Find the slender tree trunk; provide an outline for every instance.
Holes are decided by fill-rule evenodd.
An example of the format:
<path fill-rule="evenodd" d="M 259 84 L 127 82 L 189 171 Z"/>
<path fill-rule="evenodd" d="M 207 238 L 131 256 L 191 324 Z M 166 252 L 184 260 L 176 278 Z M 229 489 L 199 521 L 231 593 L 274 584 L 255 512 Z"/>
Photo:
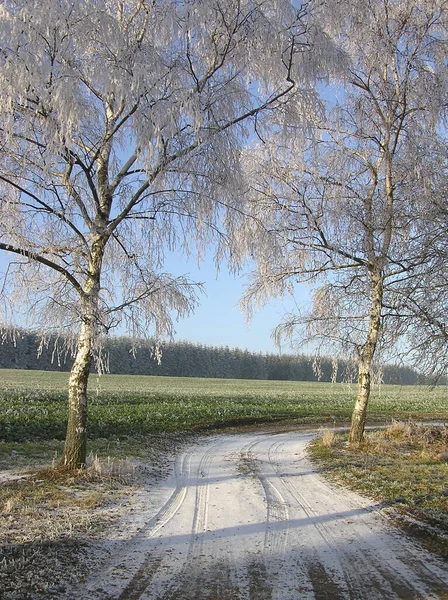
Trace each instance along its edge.
<path fill-rule="evenodd" d="M 77 351 L 69 379 L 68 406 L 68 421 L 64 452 L 61 464 L 64 468 L 73 469 L 83 468 L 86 463 L 87 419 L 87 387 L 92 355 L 93 324 L 88 321 L 83 323 L 79 337 Z"/>
<path fill-rule="evenodd" d="M 358 367 L 358 392 L 352 416 L 349 440 L 350 444 L 357 444 L 363 441 L 366 419 L 368 402 L 369 402 L 371 386 L 371 371 L 375 353 L 380 333 L 382 301 L 383 293 L 383 281 L 381 273 L 372 273 L 371 277 L 372 295 L 371 311 L 370 315 L 368 332 L 365 344 L 363 346 L 360 353 Z"/>
<path fill-rule="evenodd" d="M 365 358 L 359 362 L 358 369 L 358 392 L 357 397 L 352 415 L 350 432 L 349 437 L 349 443 L 354 444 L 361 442 L 363 439 L 366 420 L 367 408 L 370 395 L 371 383 L 371 370 L 372 360 Z"/>
<path fill-rule="evenodd" d="M 63 457 L 60 464 L 63 468 L 72 469 L 82 468 L 86 465 L 87 451 L 86 447 L 87 437 L 87 388 L 92 358 L 93 343 L 98 325 L 98 309 L 102 255 L 104 245 L 94 244 L 92 250 L 92 258 L 89 268 L 89 276 L 85 288 L 85 295 L 81 303 L 81 326 L 75 358 L 69 378 L 68 395 L 68 423 Z"/>

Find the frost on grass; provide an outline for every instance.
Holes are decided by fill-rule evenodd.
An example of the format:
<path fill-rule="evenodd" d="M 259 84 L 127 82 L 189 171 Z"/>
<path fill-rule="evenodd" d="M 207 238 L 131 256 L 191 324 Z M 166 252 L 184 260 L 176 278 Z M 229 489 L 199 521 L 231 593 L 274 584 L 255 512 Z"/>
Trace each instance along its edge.
<path fill-rule="evenodd" d="M 110 544 L 120 537 L 132 534 L 144 512 L 148 498 L 148 488 L 171 469 L 172 457 L 187 441 L 191 441 L 191 436 L 167 434 L 114 443 L 110 440 L 96 440 L 98 454 L 92 454 L 89 459 L 89 467 L 81 472 L 68 473 L 49 468 L 22 476 L 0 478 L 0 600 L 46 600 L 72 598 L 70 591 L 74 584 L 84 580 L 88 573 L 97 569 L 110 553 Z M 51 448 L 47 448 L 47 465 L 51 460 Z M 106 450 L 112 456 L 104 456 Z"/>
<path fill-rule="evenodd" d="M 0 597 L 4 600 L 24 600 L 62 598 L 72 585 L 82 580 L 101 558 L 101 553 L 91 551 L 92 545 L 114 520 L 113 503 L 127 492 L 136 467 L 130 461 L 94 458 L 90 468 L 83 474 L 70 475 L 59 473 L 53 469 L 45 469 L 29 477 L 6 481 L 0 485 L 0 506 L 2 517 L 0 521 Z"/>
<path fill-rule="evenodd" d="M 320 430 L 322 445 L 327 448 L 331 448 L 335 443 L 336 439 L 336 435 L 334 431 L 335 430 L 324 428 Z"/>
<path fill-rule="evenodd" d="M 397 516 L 416 533 L 427 541 L 431 540 L 442 554 L 448 557 L 448 463 L 444 458 L 448 448 L 448 426 L 420 426 L 410 421 L 403 422 L 393 421 L 390 426 L 382 430 L 368 432 L 365 442 L 354 447 L 348 447 L 345 434 L 338 434 L 329 445 L 328 434 L 324 431 L 321 437 L 311 444 L 310 449 L 312 457 L 323 465 L 326 473 L 340 483 L 380 501 L 393 516 Z"/>

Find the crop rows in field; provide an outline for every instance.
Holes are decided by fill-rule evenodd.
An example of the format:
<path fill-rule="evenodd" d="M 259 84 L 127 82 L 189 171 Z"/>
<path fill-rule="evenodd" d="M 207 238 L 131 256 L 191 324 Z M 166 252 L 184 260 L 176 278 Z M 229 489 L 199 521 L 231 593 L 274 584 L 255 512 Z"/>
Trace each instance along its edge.
<path fill-rule="evenodd" d="M 289 420 L 297 422 L 319 423 L 348 420 L 352 410 L 356 389 L 355 385 L 299 382 L 203 379 L 107 375 L 100 378 L 91 376 L 89 402 L 89 438 L 107 438 L 177 431 L 230 424 Z M 67 374 L 35 371 L 3 370 L 0 376 L 0 439 L 5 441 L 64 439 L 67 413 Z M 409 417 L 444 418 L 447 414 L 446 388 L 436 388 L 383 386 L 374 389 L 369 413 L 371 419 L 384 419 Z"/>

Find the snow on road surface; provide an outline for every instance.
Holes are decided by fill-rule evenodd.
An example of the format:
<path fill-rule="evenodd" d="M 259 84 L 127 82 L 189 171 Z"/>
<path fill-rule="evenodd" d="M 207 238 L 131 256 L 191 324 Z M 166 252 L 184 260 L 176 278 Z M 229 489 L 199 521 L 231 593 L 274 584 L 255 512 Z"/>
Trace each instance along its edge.
<path fill-rule="evenodd" d="M 307 443 L 313 438 L 313 431 L 292 433 L 223 435 L 204 439 L 178 456 L 173 474 L 149 492 L 150 505 L 141 517 L 146 519 L 138 532 L 126 541 L 114 544 L 111 558 L 99 574 L 93 576 L 74 594 L 73 598 L 111 600 L 245 600 L 380 599 L 448 599 L 448 570 L 445 564 L 408 539 L 402 531 L 394 528 L 373 502 L 327 482 L 305 458 Z"/>

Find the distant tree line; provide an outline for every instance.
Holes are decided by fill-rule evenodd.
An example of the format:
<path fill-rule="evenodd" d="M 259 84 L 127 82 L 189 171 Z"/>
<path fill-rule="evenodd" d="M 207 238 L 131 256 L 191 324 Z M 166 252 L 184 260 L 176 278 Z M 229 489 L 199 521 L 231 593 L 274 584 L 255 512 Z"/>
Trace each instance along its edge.
<path fill-rule="evenodd" d="M 351 382 L 356 381 L 357 373 L 356 366 L 352 363 L 325 357 L 317 358 L 309 355 L 271 354 L 254 353 L 236 348 L 208 346 L 186 342 L 166 342 L 158 349 L 154 342 L 141 340 L 137 347 L 129 337 L 111 337 L 106 340 L 103 363 L 105 371 L 116 374 L 243 379 L 340 382 L 344 381 Z M 0 347 L 0 368 L 70 371 L 73 360 L 70 346 L 64 338 L 53 336 L 42 339 L 40 335 L 24 330 L 4 331 Z M 424 382 L 424 377 L 408 366 L 384 365 L 377 369 L 377 380 L 387 384 L 413 385 Z"/>

